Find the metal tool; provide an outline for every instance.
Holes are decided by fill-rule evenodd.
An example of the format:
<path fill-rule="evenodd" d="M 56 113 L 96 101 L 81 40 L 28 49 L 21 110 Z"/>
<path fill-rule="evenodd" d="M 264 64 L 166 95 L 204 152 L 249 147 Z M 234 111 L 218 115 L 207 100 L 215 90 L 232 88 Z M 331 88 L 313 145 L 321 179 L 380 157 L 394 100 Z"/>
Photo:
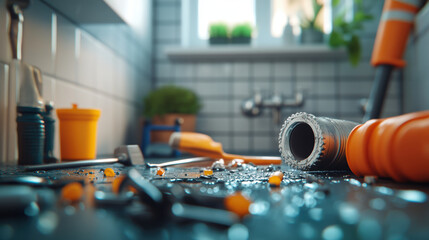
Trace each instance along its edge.
<path fill-rule="evenodd" d="M 366 112 L 362 122 L 368 121 L 370 119 L 379 118 L 382 108 L 387 89 L 389 84 L 392 71 L 396 68 L 401 68 L 405 66 L 405 62 L 402 58 L 405 50 L 410 33 L 414 25 L 414 19 L 416 15 L 426 1 L 419 1 L 421 0 L 410 1 L 386 0 L 378 29 L 371 61 L 372 65 L 376 67 L 375 78 L 366 107 Z"/>
<path fill-rule="evenodd" d="M 229 226 L 239 221 L 239 219 L 237 215 L 224 209 L 208 207 L 198 203 L 205 201 L 200 199 L 189 199 L 190 195 L 186 198 L 182 195 L 184 191 L 179 189 L 171 189 L 168 195 L 143 177 L 136 169 L 131 169 L 120 186 L 120 192 L 123 192 L 128 186 L 132 186 L 138 191 L 138 195 L 141 201 L 146 207 L 146 208 L 131 206 L 131 210 L 125 211 L 140 223 L 147 224 L 164 224 L 169 220 L 190 220 L 211 223 L 220 225 Z M 222 203 L 222 201 L 217 199 L 216 203 Z M 193 203 L 195 204 L 189 204 L 189 202 Z M 207 200 L 211 200 L 209 197 Z"/>
<path fill-rule="evenodd" d="M 200 163 L 209 162 L 210 162 L 210 165 L 213 161 L 213 159 L 208 157 L 197 157 L 193 158 L 189 158 L 177 160 L 170 161 L 162 163 L 157 163 L 159 164 L 153 163 L 146 163 L 146 166 L 150 168 L 161 167 L 167 167 L 180 165 L 184 166 L 186 165 L 195 166 Z"/>
<path fill-rule="evenodd" d="M 144 165 L 144 158 L 138 145 L 127 145 L 125 146 L 121 146 L 115 149 L 114 156 L 115 154 L 116 158 L 109 158 L 103 159 L 75 161 L 71 162 L 63 162 L 59 163 L 30 166 L 24 167 L 25 171 L 47 170 L 52 169 L 57 169 L 70 168 L 90 166 L 96 165 L 109 164 L 120 163 L 127 166 L 136 165 Z"/>
<path fill-rule="evenodd" d="M 225 153 L 222 148 L 221 143 L 215 142 L 212 138 L 207 135 L 199 133 L 189 132 L 176 132 L 171 135 L 169 142 L 169 145 L 174 148 L 184 151 L 188 152 L 197 156 L 209 157 L 213 159 L 218 159 L 222 158 L 226 161 L 231 161 L 235 159 L 242 159 L 246 163 L 252 163 L 256 165 L 260 165 L 281 164 L 281 157 L 261 156 L 245 156 Z"/>
<path fill-rule="evenodd" d="M 325 170 L 329 169 L 344 170 L 348 170 L 345 152 L 347 138 L 352 130 L 358 123 L 343 120 L 333 119 L 325 117 L 316 117 L 311 114 L 301 112 L 292 115 L 284 122 L 279 135 L 279 148 L 281 156 L 285 163 L 297 169 L 310 170 Z"/>

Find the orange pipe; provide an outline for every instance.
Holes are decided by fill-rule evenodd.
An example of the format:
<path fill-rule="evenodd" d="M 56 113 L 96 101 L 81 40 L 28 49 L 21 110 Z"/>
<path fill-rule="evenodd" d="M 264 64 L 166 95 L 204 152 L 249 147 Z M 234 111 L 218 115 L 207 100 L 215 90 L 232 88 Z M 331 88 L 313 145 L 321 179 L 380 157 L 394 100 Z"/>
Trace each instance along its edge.
<path fill-rule="evenodd" d="M 422 111 L 379 120 L 371 120 L 354 128 L 350 134 L 347 142 L 346 153 L 348 164 L 353 173 L 359 176 L 373 175 L 381 177 L 389 177 L 401 182 L 429 182 L 429 111 Z"/>
<path fill-rule="evenodd" d="M 377 66 L 381 64 L 385 64 L 392 65 L 396 67 L 405 67 L 405 62 L 402 58 L 405 50 L 410 32 L 414 25 L 414 19 L 407 19 L 411 16 L 412 17 L 419 11 L 419 6 L 415 6 L 411 4 L 393 0 L 386 0 L 383 10 L 382 18 L 379 25 L 373 51 L 371 62 L 373 66 Z"/>
<path fill-rule="evenodd" d="M 204 134 L 191 132 L 178 132 L 172 134 L 170 138 L 170 144 L 173 148 L 190 153 L 194 155 L 199 156 L 209 157 L 215 159 L 219 159 L 221 158 L 228 162 L 237 159 L 242 159 L 246 163 L 252 163 L 256 165 L 266 165 L 275 164 L 277 165 L 283 163 L 280 157 L 253 156 L 245 156 L 225 153 L 222 148 L 221 143 L 216 142 L 210 137 Z"/>

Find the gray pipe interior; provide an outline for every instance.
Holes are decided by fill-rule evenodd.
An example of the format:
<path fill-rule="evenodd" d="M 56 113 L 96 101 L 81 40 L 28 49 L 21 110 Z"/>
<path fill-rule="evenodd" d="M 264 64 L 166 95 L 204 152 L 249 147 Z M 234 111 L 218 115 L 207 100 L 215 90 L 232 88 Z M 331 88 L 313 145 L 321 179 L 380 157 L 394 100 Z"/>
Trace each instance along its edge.
<path fill-rule="evenodd" d="M 292 154 L 296 160 L 302 160 L 308 158 L 311 154 L 314 148 L 315 142 L 315 138 L 314 133 L 312 129 L 309 124 L 302 122 L 298 122 L 293 128 L 290 133 L 289 142 L 289 146 Z"/>

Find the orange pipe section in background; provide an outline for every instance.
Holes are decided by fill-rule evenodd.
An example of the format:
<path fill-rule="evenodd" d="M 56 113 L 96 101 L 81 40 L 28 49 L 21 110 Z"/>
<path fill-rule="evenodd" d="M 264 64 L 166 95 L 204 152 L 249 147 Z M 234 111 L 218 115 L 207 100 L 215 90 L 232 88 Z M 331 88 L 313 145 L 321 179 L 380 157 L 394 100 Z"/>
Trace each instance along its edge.
<path fill-rule="evenodd" d="M 350 134 L 347 143 L 346 154 L 348 164 L 353 173 L 359 176 L 370 176 L 389 177 L 401 182 L 429 182 L 429 111 L 421 111 L 384 119 L 371 120 L 354 128 Z"/>
<path fill-rule="evenodd" d="M 401 68 L 405 66 L 405 62 L 402 58 L 405 50 L 410 32 L 414 24 L 414 17 L 420 8 L 409 3 L 392 0 L 386 0 L 384 5 L 383 12 L 378 29 L 371 61 L 373 66 L 377 66 L 381 64 L 386 64 Z M 406 19 L 411 16 L 411 19 Z"/>
<path fill-rule="evenodd" d="M 260 165 L 281 164 L 282 162 L 281 157 L 261 156 L 245 156 L 225 153 L 223 151 L 221 143 L 216 142 L 209 136 L 204 134 L 192 132 L 176 132 L 171 135 L 170 140 L 170 146 L 179 150 L 187 152 L 193 154 L 197 156 L 209 157 L 214 159 L 218 159 L 223 158 L 227 163 L 235 159 L 242 159 L 246 163 L 252 163 L 256 165 Z"/>

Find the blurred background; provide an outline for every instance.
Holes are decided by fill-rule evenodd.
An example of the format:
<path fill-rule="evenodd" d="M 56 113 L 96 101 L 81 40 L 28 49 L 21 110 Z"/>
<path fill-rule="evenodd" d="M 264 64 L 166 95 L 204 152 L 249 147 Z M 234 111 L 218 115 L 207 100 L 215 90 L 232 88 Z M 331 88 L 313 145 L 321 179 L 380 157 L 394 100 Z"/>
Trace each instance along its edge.
<path fill-rule="evenodd" d="M 144 99 L 152 90 L 168 85 L 184 87 L 195 92 L 202 104 L 197 116 L 195 131 L 207 134 L 222 144 L 226 152 L 269 153 L 278 152 L 278 133 L 284 119 L 295 112 L 304 111 L 315 115 L 351 120 L 360 122 L 363 115 L 363 104 L 368 96 L 374 77 L 374 69 L 369 63 L 384 0 L 327 0 L 323 1 L 273 0 L 78 0 L 33 0 L 28 8 L 24 10 L 23 45 L 23 62 L 36 66 L 41 69 L 43 77 L 43 100 L 54 102 L 56 108 L 70 108 L 73 102 L 84 108 L 99 108 L 102 112 L 98 125 L 97 152 L 99 156 L 111 154 L 114 148 L 122 144 L 140 143 L 144 109 Z M 402 71 L 396 71 L 390 85 L 383 112 L 384 117 L 428 108 L 429 99 L 424 90 L 429 88 L 424 68 L 429 54 L 424 42 L 428 37 L 429 15 L 426 7 L 416 18 L 417 23 L 407 51 L 408 66 Z M 5 159 L 9 141 L 8 134 L 11 124 L 10 115 L 16 108 L 16 100 L 11 96 L 10 81 L 12 56 L 8 32 L 10 19 L 5 0 L 0 0 L 0 101 L 1 159 Z M 248 99 L 257 101 L 259 97 L 267 103 L 292 102 L 286 106 L 261 107 L 258 113 L 244 115 L 242 109 Z M 55 155 L 59 156 L 58 136 L 56 138 Z M 298 97 L 302 93 L 302 104 Z"/>

